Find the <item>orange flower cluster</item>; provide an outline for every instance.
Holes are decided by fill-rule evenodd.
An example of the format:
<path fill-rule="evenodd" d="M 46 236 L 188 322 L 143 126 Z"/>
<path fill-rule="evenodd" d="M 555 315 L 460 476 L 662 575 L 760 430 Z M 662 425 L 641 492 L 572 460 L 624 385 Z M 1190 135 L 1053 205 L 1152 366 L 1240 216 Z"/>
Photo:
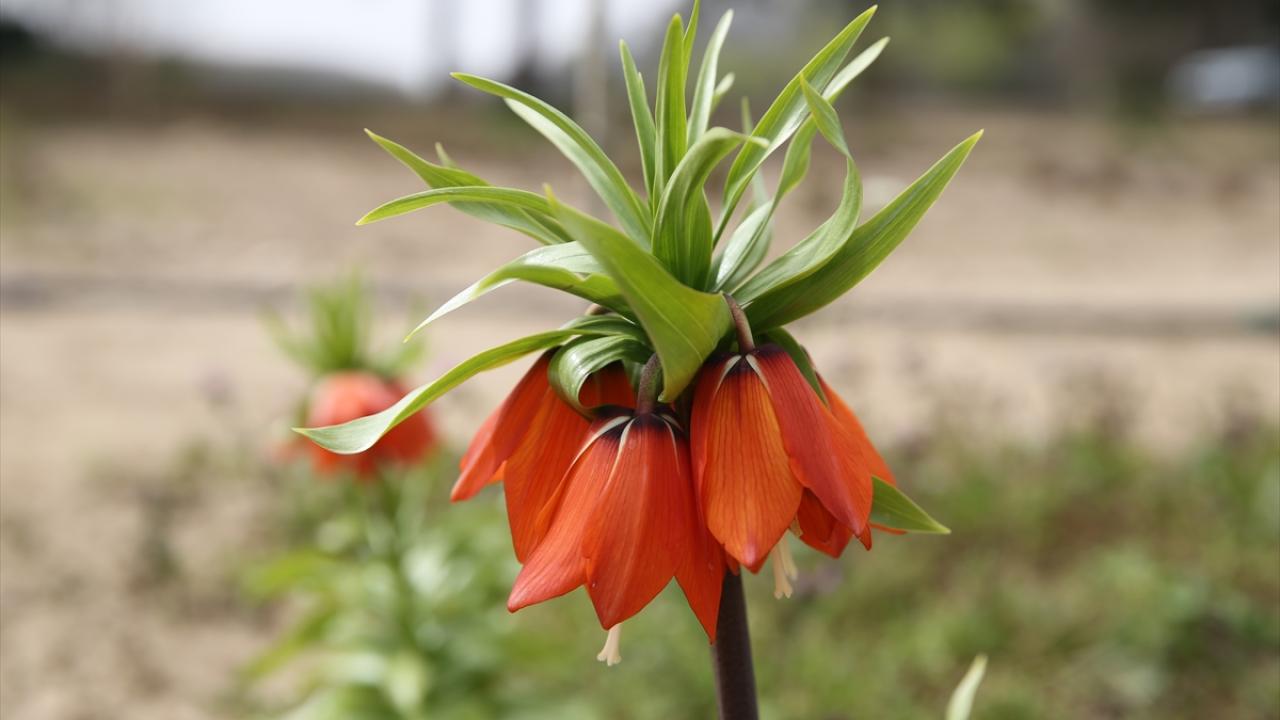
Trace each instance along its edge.
<path fill-rule="evenodd" d="M 686 413 L 656 402 L 642 379 L 639 399 L 619 364 L 592 375 L 578 398 L 593 416 L 585 418 L 559 397 L 547 380 L 551 351 L 539 359 L 477 433 L 461 463 L 462 474 L 452 492 L 454 501 L 468 499 L 489 483 L 503 481 L 515 553 L 522 566 L 507 604 L 512 612 L 585 586 L 602 626 L 612 634 L 601 659 L 616 660 L 617 625 L 642 610 L 674 577 L 709 638 L 714 642 L 724 572 L 759 571 L 773 552 L 780 593 L 789 594 L 794 568 L 783 535 L 789 528 L 811 547 L 838 557 L 853 537 L 871 547 L 872 476 L 893 483 L 893 477 L 852 411 L 824 382 L 822 398 L 782 347 L 767 343 L 744 352 L 714 356 L 703 366 Z"/>

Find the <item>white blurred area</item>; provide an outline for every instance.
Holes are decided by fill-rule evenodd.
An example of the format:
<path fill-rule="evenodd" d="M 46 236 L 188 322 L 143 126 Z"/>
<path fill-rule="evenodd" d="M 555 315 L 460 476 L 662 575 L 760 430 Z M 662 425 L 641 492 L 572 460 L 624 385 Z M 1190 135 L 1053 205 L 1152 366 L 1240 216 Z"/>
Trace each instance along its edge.
<path fill-rule="evenodd" d="M 596 12 L 607 31 L 605 37 L 647 38 L 682 2 L 673 0 L 313 0 L 0 0 L 0 15 L 6 15 L 71 48 L 178 59 L 234 68 L 287 70 L 331 74 L 388 88 L 411 98 L 426 99 L 440 92 L 449 82 L 448 72 L 459 70 L 505 79 L 525 65 L 552 73 L 581 52 Z"/>

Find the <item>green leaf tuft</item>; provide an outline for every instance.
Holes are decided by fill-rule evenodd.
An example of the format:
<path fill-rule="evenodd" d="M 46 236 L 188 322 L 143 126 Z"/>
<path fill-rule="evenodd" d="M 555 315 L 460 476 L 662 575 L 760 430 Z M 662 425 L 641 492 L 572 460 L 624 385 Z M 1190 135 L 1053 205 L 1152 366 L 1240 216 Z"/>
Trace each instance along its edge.
<path fill-rule="evenodd" d="M 671 402 L 691 382 L 702 364 L 729 330 L 731 322 L 728 308 L 721 296 L 697 291 L 681 283 L 666 270 L 656 257 L 631 242 L 614 228 L 557 202 L 553 196 L 549 199 L 555 216 L 575 240 L 590 251 L 618 285 L 628 304 L 645 330 L 652 346 L 661 359 L 664 376 L 662 400 Z"/>

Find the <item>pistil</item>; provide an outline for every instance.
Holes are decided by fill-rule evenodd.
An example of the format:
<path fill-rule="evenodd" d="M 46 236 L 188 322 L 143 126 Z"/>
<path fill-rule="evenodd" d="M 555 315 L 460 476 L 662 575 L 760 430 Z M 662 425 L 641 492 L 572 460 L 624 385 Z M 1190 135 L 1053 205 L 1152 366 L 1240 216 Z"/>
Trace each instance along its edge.
<path fill-rule="evenodd" d="M 784 536 L 777 544 L 771 552 L 770 557 L 775 584 L 774 597 L 778 599 L 785 597 L 790 598 L 793 593 L 792 581 L 798 577 L 798 569 L 795 563 L 786 537 Z"/>
<path fill-rule="evenodd" d="M 607 666 L 612 666 L 621 662 L 622 658 L 620 652 L 620 644 L 621 622 L 610 628 L 607 635 L 606 641 L 601 651 L 597 656 L 597 660 L 606 663 Z"/>

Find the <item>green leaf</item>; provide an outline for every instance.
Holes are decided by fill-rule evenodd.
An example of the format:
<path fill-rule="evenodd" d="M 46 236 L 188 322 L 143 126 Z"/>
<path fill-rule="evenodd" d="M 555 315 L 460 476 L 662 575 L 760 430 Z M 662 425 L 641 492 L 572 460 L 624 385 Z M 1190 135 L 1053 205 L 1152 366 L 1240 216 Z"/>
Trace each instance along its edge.
<path fill-rule="evenodd" d="M 986 655 L 980 655 L 975 658 L 970 667 L 950 698 L 946 711 L 945 720 L 969 720 L 976 693 L 985 675 L 987 660 Z"/>
<path fill-rule="evenodd" d="M 634 59 L 626 43 L 622 40 L 620 47 L 627 93 L 641 157 L 646 191 L 652 196 L 654 192 L 655 158 L 655 149 L 657 142 L 657 136 L 641 73 L 637 70 Z"/>
<path fill-rule="evenodd" d="M 795 132 L 807 114 L 807 108 L 801 87 L 802 82 L 807 81 L 814 86 L 825 87 L 837 72 L 844 59 L 875 11 L 874 6 L 853 20 L 831 41 L 815 55 L 783 89 L 753 131 L 752 135 L 766 141 L 767 146 L 746 145 L 735 159 L 729 170 L 726 180 L 721 218 L 715 234 L 717 238 L 722 234 L 747 187 L 765 159 Z"/>
<path fill-rule="evenodd" d="M 715 111 L 723 99 L 732 88 L 735 81 L 735 74 L 731 72 L 723 76 L 716 86 L 712 96 L 711 106 L 709 115 Z"/>
<path fill-rule="evenodd" d="M 691 58 L 693 47 L 695 43 L 697 30 L 700 19 L 701 0 L 694 0 L 688 25 L 684 35 L 684 46 L 683 50 L 686 58 Z"/>
<path fill-rule="evenodd" d="M 659 204 L 653 240 L 653 254 L 680 280 L 691 287 L 702 287 L 705 283 L 712 252 L 710 214 L 702 188 L 713 169 L 735 148 L 749 138 L 722 128 L 714 128 L 699 139 L 684 157 L 671 176 Z"/>
<path fill-rule="evenodd" d="M 843 244 L 855 230 L 861 207 L 862 189 L 860 177 L 853 159 L 846 156 L 846 173 L 841 200 L 832 216 L 805 238 L 745 282 L 734 296 L 739 302 L 746 303 L 768 292 L 802 285 L 808 277 L 840 250 Z"/>
<path fill-rule="evenodd" d="M 352 454 L 362 452 L 370 448 L 387 432 L 447 392 L 478 373 L 504 365 L 525 355 L 559 345 L 576 336 L 593 333 L 578 327 L 539 333 L 484 351 L 459 364 L 436 380 L 418 387 L 404 396 L 401 400 L 381 412 L 337 425 L 314 428 L 294 428 L 295 431 L 328 450 L 342 454 Z"/>
<path fill-rule="evenodd" d="M 734 292 L 765 257 L 772 239 L 771 224 L 773 214 L 783 198 L 802 182 L 809 168 L 812 140 L 818 130 L 812 116 L 801 125 L 788 145 L 777 189 L 767 210 L 757 206 L 735 229 L 722 254 L 717 259 L 715 289 Z M 827 101 L 835 101 L 852 80 L 876 60 L 889 39 L 884 38 L 861 53 L 833 78 L 823 96 Z M 744 126 L 751 127 L 750 114 L 744 97 L 743 105 Z M 753 177 L 753 186 L 760 186 L 763 182 L 758 174 Z M 757 188 L 758 195 L 765 194 Z"/>
<path fill-rule="evenodd" d="M 506 99 L 515 113 L 541 133 L 571 161 L 576 165 L 615 216 L 628 235 L 638 242 L 647 243 L 651 228 L 649 215 L 616 166 L 589 135 L 566 115 L 542 100 L 510 86 L 480 77 L 463 73 L 453 73 L 456 79 L 480 90 Z"/>
<path fill-rule="evenodd" d="M 651 348 L 632 337 L 618 335 L 614 336 L 578 338 L 561 347 L 551 361 L 548 373 L 551 384 L 565 401 L 581 412 L 585 410 L 579 401 L 581 389 L 589 376 L 614 362 L 626 361 L 645 363 L 653 353 Z"/>
<path fill-rule="evenodd" d="M 875 62 L 889 41 L 887 36 L 877 41 L 860 53 L 835 75 L 823 91 L 823 96 L 828 100 L 833 102 L 846 87 L 857 77 Z"/>
<path fill-rule="evenodd" d="M 309 612 L 280 638 L 255 657 L 240 671 L 246 681 L 258 682 L 281 668 L 305 650 L 319 645 L 339 619 L 338 611 L 329 604 L 323 604 Z"/>
<path fill-rule="evenodd" d="M 937 198 L 960 167 L 982 135 L 981 130 L 958 145 L 886 207 L 852 232 L 835 254 L 806 276 L 804 282 L 785 283 L 756 296 L 745 309 L 754 328 L 765 329 L 785 325 L 828 304 L 845 293 L 873 270 L 906 237 Z"/>
<path fill-rule="evenodd" d="M 501 204 L 452 200 L 454 207 L 474 217 L 522 232 L 545 244 L 565 242 L 567 238 L 557 224 L 543 213 L 520 209 Z M 478 186 L 489 186 L 487 182 L 472 174 L 458 169 L 438 142 L 436 148 L 443 165 L 436 165 L 425 160 L 403 146 L 366 129 L 368 136 L 395 158 L 419 176 L 431 188 Z"/>
<path fill-rule="evenodd" d="M 453 169 L 459 169 L 459 165 L 447 154 L 442 143 L 436 141 L 435 146 L 436 153 L 441 165 Z"/>
<path fill-rule="evenodd" d="M 776 192 L 766 203 L 755 209 L 736 227 L 721 255 L 717 258 L 715 288 L 733 293 L 762 262 L 772 241 L 772 217 L 782 199 L 800 184 L 807 172 L 810 162 L 812 140 L 816 133 L 816 126 L 811 122 L 807 122 L 799 130 L 787 149 Z M 752 184 L 763 184 L 763 180 L 757 174 Z M 757 190 L 762 195 L 766 194 L 761 190 Z"/>
<path fill-rule="evenodd" d="M 715 348 L 730 328 L 731 321 L 728 308 L 722 297 L 698 291 L 684 285 L 671 275 L 655 257 L 629 241 L 614 228 L 566 206 L 559 205 L 552 196 L 553 214 L 573 237 L 593 254 L 618 285 L 661 360 L 664 376 L 663 401 L 671 401 L 680 394 L 696 374 L 703 361 Z"/>
<path fill-rule="evenodd" d="M 879 525 L 908 532 L 932 534 L 950 534 L 950 530 L 935 520 L 896 487 L 878 478 L 873 478 L 873 497 L 870 521 Z"/>
<path fill-rule="evenodd" d="M 627 306 L 615 282 L 603 273 L 603 269 L 591 254 L 577 242 L 561 244 L 534 249 L 495 270 L 456 295 L 437 309 L 410 333 L 409 338 L 437 319 L 490 292 L 518 280 L 536 284 L 566 292 L 624 314 L 628 312 Z"/>
<path fill-rule="evenodd" d="M 686 86 L 688 57 L 685 52 L 685 40 L 680 15 L 675 15 L 669 24 L 659 64 L 655 119 L 658 133 L 654 195 L 661 195 L 667 180 L 684 156 L 687 149 Z"/>
<path fill-rule="evenodd" d="M 806 103 L 809 107 L 811 118 L 828 142 L 845 156 L 849 158 L 850 154 L 843 132 L 840 120 L 832 104 L 820 94 L 806 81 L 802 79 L 801 86 Z"/>
<path fill-rule="evenodd" d="M 441 203 L 453 203 L 461 201 L 477 201 L 519 210 L 531 210 L 545 213 L 548 209 L 545 198 L 535 193 L 517 189 L 486 186 L 468 186 L 466 187 L 445 187 L 419 192 L 390 201 L 372 210 L 356 222 L 357 225 L 363 225 L 393 217 Z"/>
<path fill-rule="evenodd" d="M 713 285 L 715 289 L 732 291 L 765 258 L 771 239 L 772 231 L 770 225 L 770 220 L 776 205 L 772 201 L 754 209 L 735 229 L 723 251 L 714 264 L 716 278 Z"/>
<path fill-rule="evenodd" d="M 733 13 L 730 9 L 723 16 L 715 28 L 706 48 L 695 86 L 692 104 L 692 112 L 689 122 L 688 138 L 690 143 L 695 143 L 706 132 L 716 95 L 723 94 L 716 83 L 718 61 L 724 41 L 732 21 Z"/>

